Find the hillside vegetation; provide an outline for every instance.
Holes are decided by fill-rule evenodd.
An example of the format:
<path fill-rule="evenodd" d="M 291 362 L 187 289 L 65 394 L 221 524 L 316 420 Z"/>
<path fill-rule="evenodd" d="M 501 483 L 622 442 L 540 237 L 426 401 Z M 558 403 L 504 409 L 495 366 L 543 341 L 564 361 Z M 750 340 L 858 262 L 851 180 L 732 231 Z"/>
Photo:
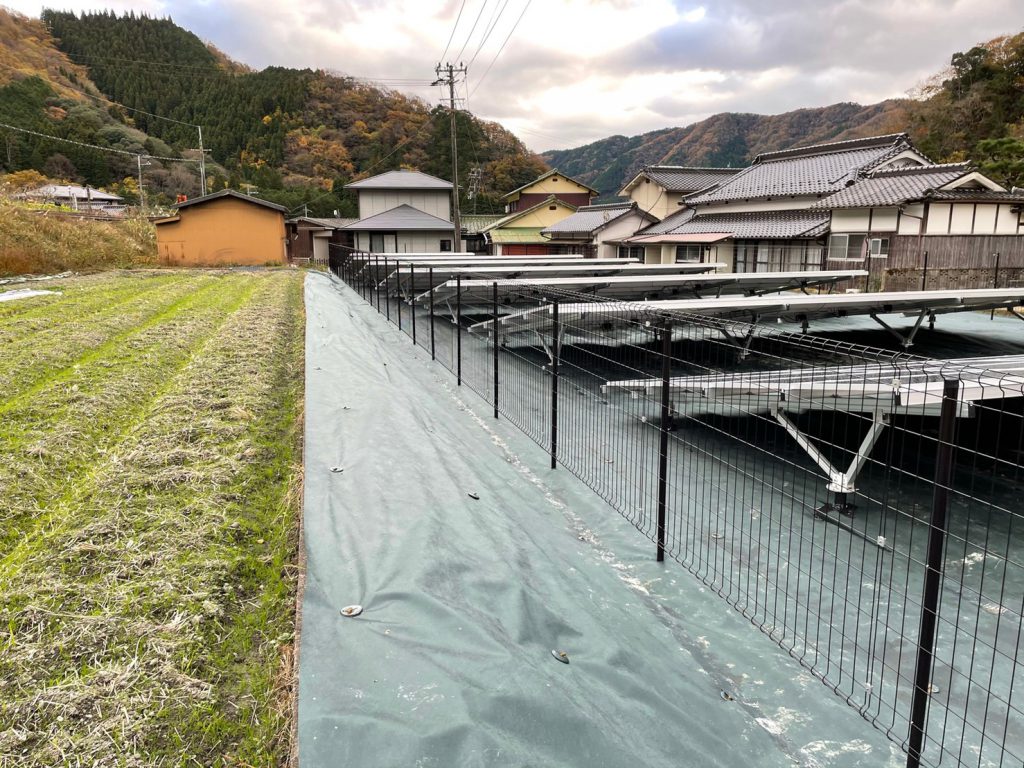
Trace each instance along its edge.
<path fill-rule="evenodd" d="M 390 169 L 411 167 L 446 178 L 450 176 L 450 131 L 447 111 L 406 95 L 326 72 L 273 67 L 255 72 L 233 61 L 169 19 L 153 19 L 146 16 L 45 11 L 41 23 L 0 10 L 0 36 L 34 38 L 35 63 L 8 69 L 9 84 L 0 90 L 0 121 L 44 133 L 143 154 L 195 158 L 199 124 L 214 164 L 208 168 L 210 190 L 255 185 L 261 196 L 294 209 L 308 202 L 311 215 L 354 214 L 354 201 L 341 190 L 349 181 Z M 542 173 L 546 165 L 507 130 L 460 111 L 457 122 L 462 179 L 474 165 L 483 170 L 481 191 L 475 203 L 480 212 L 501 211 L 500 195 Z M 135 157 L 98 152 L 0 128 L 0 140 L 8 149 L 0 159 L 0 170 L 34 169 L 52 175 L 109 187 L 134 174 Z M 199 193 L 195 162 L 160 161 L 145 169 L 145 182 L 158 201 L 180 192 L 192 195 Z M 68 71 L 68 81 L 94 83 L 101 100 L 60 88 L 61 83 L 48 74 L 54 67 Z"/>

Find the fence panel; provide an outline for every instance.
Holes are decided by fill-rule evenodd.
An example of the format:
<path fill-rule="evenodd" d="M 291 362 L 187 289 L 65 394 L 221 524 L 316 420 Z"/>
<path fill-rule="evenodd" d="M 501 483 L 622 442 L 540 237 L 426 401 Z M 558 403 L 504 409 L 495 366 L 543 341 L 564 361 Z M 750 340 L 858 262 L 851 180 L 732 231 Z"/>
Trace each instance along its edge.
<path fill-rule="evenodd" d="M 594 301 L 593 297 L 496 285 L 489 300 L 461 301 L 461 293 L 434 308 L 433 345 L 429 335 L 429 304 L 414 310 L 395 289 L 365 278 L 366 255 L 332 259 L 331 270 L 410 334 L 416 317 L 416 342 L 552 456 L 557 465 L 579 477 L 652 542 L 651 554 L 677 561 L 907 752 L 907 765 L 1020 765 L 1024 759 L 1024 672 L 1021 655 L 1024 606 L 1024 536 L 1018 499 L 1024 484 L 1024 380 L 1017 374 L 934 361 L 721 319 L 662 312 L 649 305 Z"/>

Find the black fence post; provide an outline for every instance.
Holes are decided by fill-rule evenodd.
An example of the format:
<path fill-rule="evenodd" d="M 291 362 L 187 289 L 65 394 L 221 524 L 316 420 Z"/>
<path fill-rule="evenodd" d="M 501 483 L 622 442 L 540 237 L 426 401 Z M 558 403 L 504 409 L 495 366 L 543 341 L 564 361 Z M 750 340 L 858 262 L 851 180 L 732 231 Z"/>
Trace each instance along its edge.
<path fill-rule="evenodd" d="M 943 568 L 949 498 L 954 461 L 955 422 L 958 407 L 959 379 L 947 379 L 944 383 L 941 409 L 932 505 L 929 527 L 926 568 L 911 713 L 907 768 L 919 768 L 923 749 L 935 646 Z"/>
<path fill-rule="evenodd" d="M 461 297 L 461 275 L 457 274 L 456 279 L 457 286 L 456 309 L 456 348 L 457 386 L 461 386 L 462 382 L 462 328 Z"/>
<path fill-rule="evenodd" d="M 551 353 L 552 357 L 551 412 L 550 454 L 551 464 L 551 469 L 555 469 L 557 465 L 558 410 L 558 390 L 559 368 L 560 348 L 559 344 L 560 332 L 559 305 L 557 300 L 552 303 L 552 330 Z"/>
<path fill-rule="evenodd" d="M 993 289 L 998 289 L 1001 252 L 995 254 L 996 258 L 993 279 Z M 994 318 L 994 307 L 990 312 L 990 320 Z"/>
<path fill-rule="evenodd" d="M 657 541 L 657 562 L 663 562 L 665 554 L 667 503 L 668 447 L 670 410 L 671 341 L 671 326 L 661 329 L 662 342 L 661 349 L 662 355 L 661 424 L 658 482 Z"/>
<path fill-rule="evenodd" d="M 377 278 L 378 274 L 380 258 L 379 256 L 374 256 L 374 267 L 370 274 L 371 288 L 375 288 L 375 295 L 378 312 L 381 312 L 380 292 L 381 288 L 381 283 Z M 375 286 L 371 285 L 375 282 Z"/>
<path fill-rule="evenodd" d="M 920 290 L 923 291 L 926 289 L 927 282 L 928 268 L 928 259 L 929 253 L 926 249 L 924 252 L 924 262 L 923 266 L 921 282 L 921 286 Z"/>
<path fill-rule="evenodd" d="M 416 345 L 417 336 L 416 335 L 416 323 L 415 300 L 414 283 L 415 285 L 415 266 L 414 262 L 410 262 L 410 302 L 409 300 L 411 319 L 412 344 Z M 399 272 L 399 281 L 400 279 L 400 270 Z"/>
<path fill-rule="evenodd" d="M 434 286 L 433 271 L 433 266 L 428 268 L 430 295 L 429 303 L 430 321 L 430 338 L 431 360 L 436 360 L 435 337 L 435 317 L 433 295 Z"/>
<path fill-rule="evenodd" d="M 498 287 L 497 282 L 493 282 L 492 286 L 493 332 L 493 400 L 494 407 L 493 414 L 496 420 L 499 416 L 499 373 L 498 369 L 499 359 L 499 341 L 498 336 L 499 328 L 498 305 Z"/>

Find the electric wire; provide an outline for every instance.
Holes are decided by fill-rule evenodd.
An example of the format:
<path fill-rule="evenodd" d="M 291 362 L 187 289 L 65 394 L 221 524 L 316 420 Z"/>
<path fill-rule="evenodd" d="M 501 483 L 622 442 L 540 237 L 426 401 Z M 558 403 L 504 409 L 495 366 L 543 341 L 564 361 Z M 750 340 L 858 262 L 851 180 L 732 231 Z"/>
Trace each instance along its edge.
<path fill-rule="evenodd" d="M 458 27 L 463 12 L 466 4 L 466 0 L 462 0 L 458 14 L 450 35 L 449 39 L 441 56 L 439 61 L 444 61 Z"/>
<path fill-rule="evenodd" d="M 492 18 L 489 20 L 488 25 L 482 38 L 467 67 L 471 67 L 482 50 L 488 39 L 500 20 L 510 0 L 505 0 L 500 7 L 496 6 L 496 13 L 492 13 Z"/>
<path fill-rule="evenodd" d="M 527 0 L 522 11 L 498 50 L 481 77 L 476 83 L 470 93 L 470 97 L 474 94 L 493 66 L 511 38 L 532 2 L 532 0 Z"/>
<path fill-rule="evenodd" d="M 135 158 L 140 157 L 153 160 L 172 162 L 183 162 L 200 163 L 198 159 L 152 155 L 147 153 L 133 152 L 110 147 L 105 147 L 75 140 L 60 137 L 0 122 L 0 127 L 50 140 L 74 145 L 99 151 L 119 154 Z"/>
<path fill-rule="evenodd" d="M 479 12 L 458 54 L 455 58 L 456 61 L 461 60 L 463 54 L 473 35 L 483 13 L 490 1 L 491 0 L 484 0 Z"/>

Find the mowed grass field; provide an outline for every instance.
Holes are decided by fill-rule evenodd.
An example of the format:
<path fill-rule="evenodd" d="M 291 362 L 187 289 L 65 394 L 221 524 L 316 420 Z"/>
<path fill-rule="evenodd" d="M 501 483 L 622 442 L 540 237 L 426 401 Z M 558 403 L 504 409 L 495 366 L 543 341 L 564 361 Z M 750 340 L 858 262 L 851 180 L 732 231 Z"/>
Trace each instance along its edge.
<path fill-rule="evenodd" d="M 0 766 L 273 766 L 285 764 L 290 751 L 298 520 L 300 515 L 304 321 L 301 272 L 269 271 L 113 272 L 33 285 L 63 291 L 62 295 L 0 303 Z"/>

